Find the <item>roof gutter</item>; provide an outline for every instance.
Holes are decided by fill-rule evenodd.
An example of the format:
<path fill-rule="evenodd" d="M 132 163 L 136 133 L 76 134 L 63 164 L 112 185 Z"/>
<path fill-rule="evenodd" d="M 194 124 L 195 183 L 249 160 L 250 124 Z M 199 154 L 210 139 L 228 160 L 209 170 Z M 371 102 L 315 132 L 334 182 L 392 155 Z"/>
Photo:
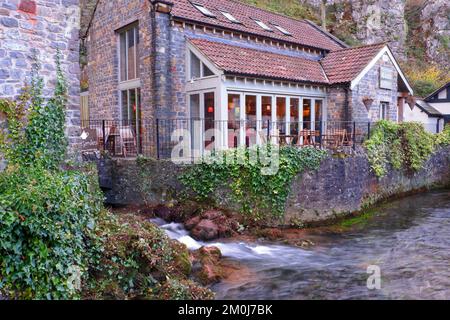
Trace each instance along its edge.
<path fill-rule="evenodd" d="M 235 72 L 225 71 L 224 69 L 224 74 L 230 76 L 236 76 L 254 78 L 268 80 L 282 81 L 295 82 L 302 83 L 310 85 L 329 85 L 329 83 L 325 82 L 318 82 L 314 81 L 290 79 L 278 77 L 265 76 L 261 75 L 250 74 Z"/>

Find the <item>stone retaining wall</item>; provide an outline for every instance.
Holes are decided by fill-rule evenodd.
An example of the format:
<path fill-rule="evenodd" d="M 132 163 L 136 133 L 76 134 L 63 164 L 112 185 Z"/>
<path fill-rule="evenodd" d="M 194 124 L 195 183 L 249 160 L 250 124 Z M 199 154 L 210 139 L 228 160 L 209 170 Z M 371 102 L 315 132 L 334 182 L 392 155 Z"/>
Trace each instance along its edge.
<path fill-rule="evenodd" d="M 426 189 L 450 186 L 450 147 L 438 150 L 426 164 L 423 170 L 415 174 L 392 170 L 384 177 L 379 179 L 372 173 L 364 152 L 352 156 L 342 157 L 330 157 L 323 162 L 319 170 L 315 172 L 307 172 L 297 177 L 292 183 L 292 190 L 286 204 L 286 212 L 284 220 L 281 224 L 290 225 L 323 223 L 363 209 L 382 200 Z M 183 191 L 183 187 L 177 178 L 185 169 L 168 161 L 147 160 L 143 161 L 123 160 L 102 160 L 99 167 L 101 185 L 105 191 L 107 203 L 117 205 L 149 205 L 168 204 L 172 200 L 179 200 Z M 221 189 L 211 196 L 211 203 L 226 210 L 236 210 L 237 206 L 232 202 L 229 191 Z"/>

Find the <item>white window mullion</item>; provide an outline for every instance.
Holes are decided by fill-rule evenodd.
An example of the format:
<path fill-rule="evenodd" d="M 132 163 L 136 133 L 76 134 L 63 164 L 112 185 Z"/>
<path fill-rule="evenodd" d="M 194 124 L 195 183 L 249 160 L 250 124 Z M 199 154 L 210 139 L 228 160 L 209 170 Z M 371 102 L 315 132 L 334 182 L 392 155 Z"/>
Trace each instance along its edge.
<path fill-rule="evenodd" d="M 129 78 L 129 74 L 128 69 L 129 71 L 129 64 L 128 66 L 129 60 L 128 54 L 129 50 L 129 40 L 128 33 L 129 32 L 125 31 L 125 79 L 124 79 L 125 81 L 130 80 Z"/>
<path fill-rule="evenodd" d="M 135 78 L 138 78 L 137 67 L 138 64 L 137 59 L 138 54 L 137 53 L 137 28 L 133 28 L 134 44 L 134 62 Z"/>
<path fill-rule="evenodd" d="M 262 97 L 259 93 L 257 96 L 257 103 L 256 101 L 257 107 L 257 144 L 260 145 L 262 144 L 260 135 L 261 135 L 263 123 L 262 122 Z"/>

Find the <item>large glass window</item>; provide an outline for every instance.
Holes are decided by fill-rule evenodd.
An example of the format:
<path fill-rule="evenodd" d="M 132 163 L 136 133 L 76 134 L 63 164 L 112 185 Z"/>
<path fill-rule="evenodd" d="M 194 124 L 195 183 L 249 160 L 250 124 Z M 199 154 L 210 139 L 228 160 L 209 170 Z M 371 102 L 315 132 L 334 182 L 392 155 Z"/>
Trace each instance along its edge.
<path fill-rule="evenodd" d="M 138 70 L 137 66 L 138 56 L 139 32 L 138 26 L 134 26 L 124 30 L 119 33 L 120 43 L 120 81 L 126 81 L 133 80 L 138 78 Z"/>
<path fill-rule="evenodd" d="M 240 116 L 241 112 L 240 108 L 241 94 L 229 94 L 228 97 L 228 147 L 234 148 L 238 146 L 238 141 L 240 126 Z"/>
<path fill-rule="evenodd" d="M 258 129 L 257 116 L 257 96 L 253 95 L 245 95 L 246 121 L 246 145 L 248 146 L 253 145 L 256 141 L 256 133 Z"/>
<path fill-rule="evenodd" d="M 272 121 L 272 97 L 270 96 L 263 96 L 262 99 L 262 128 L 267 128 L 270 124 Z"/>
<path fill-rule="evenodd" d="M 290 122 L 290 127 L 291 135 L 298 135 L 299 131 L 299 118 L 300 114 L 299 113 L 300 99 L 298 98 L 291 98 L 290 101 L 290 119 L 289 124 Z"/>
<path fill-rule="evenodd" d="M 214 74 L 194 53 L 190 52 L 190 79 L 197 79 L 205 77 L 213 76 Z"/>
<path fill-rule="evenodd" d="M 190 123 L 191 143 L 191 147 L 198 152 L 202 151 L 212 145 L 215 140 L 215 135 L 207 131 L 215 128 L 215 92 L 207 92 L 202 94 L 193 94 L 189 96 Z M 202 146 L 204 140 L 204 145 Z"/>
<path fill-rule="evenodd" d="M 141 123 L 141 113 L 140 109 L 141 101 L 141 93 L 139 88 L 121 90 L 122 116 L 122 123 L 119 130 L 123 132 L 119 132 L 122 139 L 127 139 L 133 141 L 135 147 L 137 151 L 141 152 L 140 147 L 142 145 L 142 141 L 141 141 L 143 134 Z"/>
<path fill-rule="evenodd" d="M 311 108 L 311 99 L 304 99 L 303 102 L 303 128 L 306 129 L 310 129 L 312 128 L 311 123 L 311 113 L 312 115 Z"/>
<path fill-rule="evenodd" d="M 214 118 L 215 110 L 215 96 L 214 92 L 204 93 L 204 105 L 205 111 L 204 109 L 205 119 L 204 130 L 207 131 L 215 128 Z M 214 136 L 208 135 L 206 137 L 205 146 L 206 148 L 214 142 L 215 138 Z"/>
<path fill-rule="evenodd" d="M 276 102 L 277 109 L 276 112 L 276 118 L 277 128 L 281 134 L 285 134 L 286 114 L 286 98 L 284 97 L 277 97 Z"/>
<path fill-rule="evenodd" d="M 323 105 L 322 100 L 316 100 L 315 103 L 315 122 L 319 122 L 322 121 L 323 117 Z"/>

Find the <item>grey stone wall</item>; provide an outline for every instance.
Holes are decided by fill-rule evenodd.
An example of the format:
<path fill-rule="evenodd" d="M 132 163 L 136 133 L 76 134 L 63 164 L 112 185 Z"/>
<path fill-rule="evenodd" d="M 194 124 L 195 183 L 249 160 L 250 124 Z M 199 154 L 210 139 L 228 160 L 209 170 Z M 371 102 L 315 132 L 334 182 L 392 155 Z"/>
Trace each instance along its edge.
<path fill-rule="evenodd" d="M 151 116 L 151 90 L 152 82 L 151 74 L 152 70 L 151 59 L 153 51 L 151 47 L 152 43 L 150 19 L 150 5 L 148 0 L 120 0 L 112 1 L 100 0 L 86 40 L 88 55 L 89 101 L 91 119 L 120 119 L 121 112 L 120 108 L 118 87 L 119 81 L 118 30 L 136 21 L 139 25 L 139 54 L 138 73 L 141 80 L 141 101 L 143 117 L 147 118 Z"/>
<path fill-rule="evenodd" d="M 413 174 L 402 171 L 392 170 L 383 178 L 378 178 L 372 173 L 366 154 L 360 149 L 355 154 L 345 157 L 330 157 L 323 162 L 319 170 L 312 172 L 307 172 L 295 178 L 291 185 L 291 192 L 287 200 L 284 221 L 272 221 L 268 224 L 290 225 L 323 223 L 355 212 L 388 198 L 435 187 L 450 186 L 450 146 L 439 150 L 432 156 L 421 171 Z M 99 163 L 100 183 L 105 191 L 107 203 L 117 205 L 147 205 L 151 206 L 161 204 L 167 205 L 172 201 L 179 201 L 184 189 L 177 177 L 186 169 L 169 161 L 146 160 L 138 162 L 134 160 L 106 160 Z M 211 195 L 210 204 L 226 210 L 238 210 L 239 206 L 233 202 L 230 190 L 221 189 Z"/>
<path fill-rule="evenodd" d="M 45 96 L 50 97 L 53 92 L 55 80 L 55 56 L 58 48 L 63 55 L 62 66 L 67 78 L 69 87 L 69 99 L 67 107 L 67 132 L 72 152 L 79 146 L 80 124 L 79 93 L 79 38 L 80 12 L 78 0 L 66 0 L 62 1 L 48 0 L 1 0 L 0 5 L 0 98 L 14 98 L 19 94 L 25 83 L 29 83 L 31 67 L 33 60 L 33 51 L 37 52 L 37 56 L 42 66 L 41 74 L 45 82 Z"/>
<path fill-rule="evenodd" d="M 352 98 L 351 109 L 352 121 L 363 122 L 371 121 L 374 122 L 380 120 L 380 106 L 381 102 L 389 102 L 389 120 L 393 121 L 397 121 L 398 117 L 398 84 L 396 80 L 393 80 L 393 85 L 391 90 L 381 89 L 379 85 L 380 73 L 380 68 L 381 66 L 389 68 L 393 74 L 395 79 L 397 79 L 398 75 L 396 69 L 389 58 L 386 62 L 381 58 L 363 78 L 352 92 Z M 374 100 L 370 109 L 368 111 L 362 100 L 366 97 L 372 98 Z"/>
<path fill-rule="evenodd" d="M 331 220 L 355 212 L 359 211 L 384 199 L 405 194 L 423 189 L 430 189 L 435 187 L 450 186 L 450 146 L 438 151 L 431 157 L 422 170 L 414 174 L 402 171 L 392 170 L 383 178 L 377 178 L 372 172 L 365 153 L 345 158 L 330 158 L 324 161 L 317 172 L 309 172 L 297 178 L 292 185 L 292 191 L 287 202 L 285 220 L 287 224 L 298 221 L 305 223 L 318 223 Z"/>

